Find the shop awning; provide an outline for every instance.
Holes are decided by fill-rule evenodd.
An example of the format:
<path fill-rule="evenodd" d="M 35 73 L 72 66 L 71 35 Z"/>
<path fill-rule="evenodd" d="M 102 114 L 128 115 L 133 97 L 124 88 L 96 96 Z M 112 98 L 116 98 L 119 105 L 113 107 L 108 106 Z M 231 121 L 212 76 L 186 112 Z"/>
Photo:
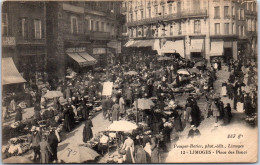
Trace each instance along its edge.
<path fill-rule="evenodd" d="M 85 64 L 89 65 L 87 66 L 94 65 L 97 63 L 97 60 L 91 56 L 86 52 L 79 52 L 78 54 L 88 62 Z"/>
<path fill-rule="evenodd" d="M 88 64 L 87 60 L 80 56 L 78 53 L 74 52 L 73 53 L 71 52 L 69 53 L 67 53 L 69 57 L 70 57 L 75 61 L 82 67 L 87 66 L 87 62 Z"/>
<path fill-rule="evenodd" d="M 25 83 L 26 81 L 21 75 L 17 69 L 14 63 L 12 58 L 10 57 L 6 58 L 2 58 L 2 83 L 3 85 L 12 84 Z"/>
<path fill-rule="evenodd" d="M 233 47 L 233 43 L 230 41 L 231 42 L 228 41 L 226 42 L 224 42 L 224 48 L 232 48 Z"/>
<path fill-rule="evenodd" d="M 180 56 L 184 58 L 184 44 L 183 40 L 176 40 L 178 41 L 173 42 L 175 41 L 166 41 L 166 42 L 160 51 L 160 53 L 164 54 L 165 53 L 179 53 L 180 55 Z"/>
<path fill-rule="evenodd" d="M 204 40 L 202 39 L 191 39 L 191 47 L 190 52 L 203 52 L 204 51 L 203 47 L 204 49 Z"/>
<path fill-rule="evenodd" d="M 214 41 L 212 42 L 211 43 L 211 47 L 210 56 L 222 56 L 223 54 L 223 50 L 224 42 L 222 41 Z"/>
<path fill-rule="evenodd" d="M 129 41 L 123 46 L 128 47 L 132 47 L 135 42 L 136 41 L 131 40 L 133 41 Z"/>
<path fill-rule="evenodd" d="M 158 50 L 160 48 L 159 45 L 159 40 L 155 39 L 151 40 L 142 40 L 128 41 L 125 45 L 125 47 L 139 47 L 137 48 L 144 47 L 152 47 L 153 50 Z"/>

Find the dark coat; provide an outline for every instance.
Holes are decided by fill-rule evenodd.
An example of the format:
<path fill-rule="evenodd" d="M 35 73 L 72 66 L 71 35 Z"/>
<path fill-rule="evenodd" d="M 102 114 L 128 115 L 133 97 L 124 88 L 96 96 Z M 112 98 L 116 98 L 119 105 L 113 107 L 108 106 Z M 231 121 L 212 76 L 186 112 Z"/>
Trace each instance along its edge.
<path fill-rule="evenodd" d="M 86 120 L 85 123 L 85 125 L 83 129 L 83 142 L 85 142 L 85 143 L 90 140 L 93 136 L 93 133 L 91 127 L 93 127 L 92 121 L 90 120 Z"/>
<path fill-rule="evenodd" d="M 22 121 L 22 110 L 19 106 L 16 110 L 15 122 L 18 121 Z"/>
<path fill-rule="evenodd" d="M 48 137 L 48 142 L 53 153 L 54 154 L 50 156 L 50 161 L 58 160 L 57 159 L 57 152 L 58 144 L 58 140 L 54 132 L 51 132 Z"/>

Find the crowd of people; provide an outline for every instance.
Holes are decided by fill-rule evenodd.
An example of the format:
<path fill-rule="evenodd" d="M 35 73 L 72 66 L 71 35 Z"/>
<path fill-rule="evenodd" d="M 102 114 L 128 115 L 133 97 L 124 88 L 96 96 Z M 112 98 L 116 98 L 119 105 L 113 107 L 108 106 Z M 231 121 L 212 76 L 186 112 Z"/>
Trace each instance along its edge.
<path fill-rule="evenodd" d="M 192 137 L 200 135 L 198 128 L 202 120 L 204 120 L 210 117 L 214 117 L 216 123 L 223 119 L 224 125 L 229 124 L 232 118 L 231 106 L 228 102 L 225 106 L 220 97 L 227 97 L 234 102 L 233 108 L 239 111 L 243 102 L 242 108 L 248 116 L 256 112 L 257 104 L 257 84 L 255 78 L 257 77 L 256 66 L 250 64 L 244 65 L 240 60 L 228 65 L 230 73 L 229 79 L 222 84 L 221 96 L 216 95 L 216 89 L 214 89 L 214 84 L 217 79 L 216 72 L 220 70 L 219 63 L 214 63 L 208 66 L 206 60 L 202 61 L 200 65 L 196 66 L 194 62 L 187 61 L 179 57 L 171 57 L 172 59 L 168 61 L 164 60 L 160 61 L 144 56 L 140 56 L 136 62 L 125 64 L 119 64 L 102 69 L 95 69 L 86 73 L 74 75 L 69 74 L 64 79 L 47 86 L 45 90 L 36 88 L 32 100 L 35 112 L 34 119 L 29 126 L 32 133 L 32 139 L 31 146 L 34 152 L 34 160 L 40 159 L 41 164 L 58 161 L 57 154 L 58 143 L 61 139 L 57 130 L 58 125 L 63 122 L 63 130 L 69 132 L 75 128 L 76 120 L 84 121 L 83 138 L 83 142 L 86 143 L 94 137 L 92 130 L 93 124 L 90 117 L 90 113 L 95 104 L 101 104 L 104 120 L 108 120 L 112 122 L 120 120 L 132 120 L 136 122 L 145 122 L 151 132 L 141 137 L 138 133 L 127 134 L 120 148 L 120 152 L 125 158 L 125 163 L 161 163 L 160 153 L 167 150 L 167 144 L 171 142 L 171 138 L 172 132 L 177 133 L 183 131 L 185 127 L 192 128 L 189 133 L 188 137 Z M 150 108 L 141 112 L 141 118 L 136 112 L 135 117 L 131 117 L 130 111 L 139 109 L 133 104 L 136 100 L 142 98 L 151 99 L 156 104 Z M 43 97 L 48 90 L 55 90 L 59 91 L 63 94 L 64 102 L 60 99 L 54 98 L 50 107 L 48 104 L 48 100 Z M 107 81 L 113 82 L 113 91 L 111 96 L 102 96 L 103 82 Z M 48 134 L 44 134 L 38 124 L 44 119 L 46 127 L 50 128 Z M 18 106 L 16 109 L 16 121 L 22 121 L 22 109 Z M 203 97 L 207 98 L 203 107 L 199 106 L 198 101 Z M 185 101 L 182 105 L 177 98 L 184 96 Z M 188 71 L 192 69 L 196 71 L 192 72 L 180 72 L 180 70 Z M 9 103 L 11 108 L 13 108 L 14 100 Z M 166 114 L 165 109 L 170 113 Z M 60 117 L 56 116 L 61 113 Z"/>

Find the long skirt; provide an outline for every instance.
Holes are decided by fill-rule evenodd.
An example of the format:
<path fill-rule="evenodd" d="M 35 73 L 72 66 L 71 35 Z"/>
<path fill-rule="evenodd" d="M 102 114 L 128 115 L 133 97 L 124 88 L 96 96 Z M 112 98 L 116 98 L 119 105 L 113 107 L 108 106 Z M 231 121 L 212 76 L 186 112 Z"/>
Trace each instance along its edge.
<path fill-rule="evenodd" d="M 221 90 L 221 94 L 222 96 L 226 96 L 227 95 L 227 91 L 226 86 L 222 86 Z"/>
<path fill-rule="evenodd" d="M 244 108 L 243 103 L 239 102 L 237 102 L 237 103 L 237 111 L 240 112 L 244 112 L 244 109 L 243 106 Z"/>
<path fill-rule="evenodd" d="M 84 126 L 83 133 L 83 142 L 85 142 L 85 143 L 90 140 L 93 136 L 93 133 L 91 128 L 89 127 Z"/>
<path fill-rule="evenodd" d="M 152 151 L 151 156 L 151 163 L 160 163 L 160 155 L 157 147 Z"/>

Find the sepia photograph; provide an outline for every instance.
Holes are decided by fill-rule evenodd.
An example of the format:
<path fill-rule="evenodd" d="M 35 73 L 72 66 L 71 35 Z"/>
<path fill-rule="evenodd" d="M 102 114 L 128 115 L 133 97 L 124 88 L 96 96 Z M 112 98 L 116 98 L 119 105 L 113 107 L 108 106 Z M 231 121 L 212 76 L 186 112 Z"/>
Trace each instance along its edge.
<path fill-rule="evenodd" d="M 6 0 L 1 3 L 2 25 L 1 69 L 2 89 L 2 163 L 9 164 L 65 164 L 122 163 L 126 164 L 145 163 L 256 163 L 258 159 L 258 44 L 257 0 L 74 0 L 45 0 Z"/>

